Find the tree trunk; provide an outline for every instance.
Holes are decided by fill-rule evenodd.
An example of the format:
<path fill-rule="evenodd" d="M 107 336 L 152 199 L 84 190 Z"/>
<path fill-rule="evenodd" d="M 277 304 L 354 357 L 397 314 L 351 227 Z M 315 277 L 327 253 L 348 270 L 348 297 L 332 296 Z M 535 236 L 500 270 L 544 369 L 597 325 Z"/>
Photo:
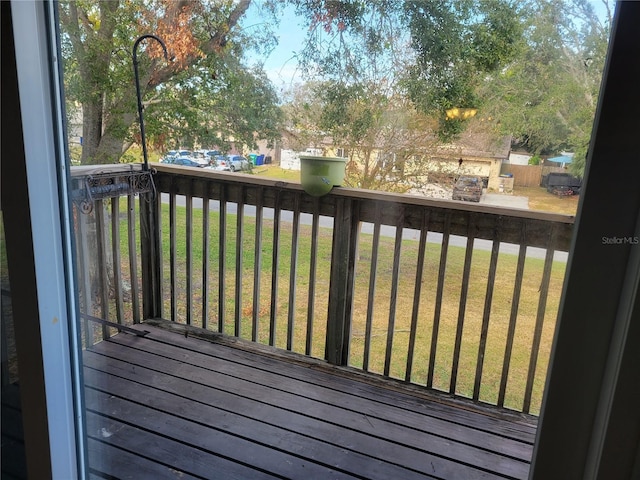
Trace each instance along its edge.
<path fill-rule="evenodd" d="M 90 102 L 88 101 L 82 104 L 83 120 L 82 155 L 81 158 L 81 164 L 90 164 L 101 163 L 96 160 L 95 155 L 101 140 L 102 134 L 102 101 L 95 101 Z"/>
<path fill-rule="evenodd" d="M 112 121 L 108 120 L 101 138 L 94 154 L 95 163 L 104 164 L 109 164 L 118 163 L 125 150 L 125 146 L 130 144 L 126 143 L 121 132 L 130 129 L 137 119 L 137 115 L 132 112 L 127 112 L 120 115 L 114 116 Z"/>

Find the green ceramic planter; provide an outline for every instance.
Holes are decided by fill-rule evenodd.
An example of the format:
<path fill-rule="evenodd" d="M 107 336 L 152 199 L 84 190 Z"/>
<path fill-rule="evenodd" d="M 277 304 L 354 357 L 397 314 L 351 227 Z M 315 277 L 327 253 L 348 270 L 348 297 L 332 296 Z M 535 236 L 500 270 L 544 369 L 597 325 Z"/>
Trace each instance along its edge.
<path fill-rule="evenodd" d="M 329 193 L 334 186 L 340 186 L 344 179 L 345 173 L 346 159 L 338 157 L 304 156 L 300 156 L 301 170 L 301 181 L 303 188 L 309 195 L 316 196 L 321 196 Z"/>

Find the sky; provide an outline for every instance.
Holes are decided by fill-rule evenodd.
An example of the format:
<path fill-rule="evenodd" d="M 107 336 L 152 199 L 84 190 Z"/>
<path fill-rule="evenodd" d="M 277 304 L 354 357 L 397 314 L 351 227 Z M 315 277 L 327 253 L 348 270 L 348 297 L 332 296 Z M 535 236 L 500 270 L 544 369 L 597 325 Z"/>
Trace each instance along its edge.
<path fill-rule="evenodd" d="M 280 25 L 276 27 L 274 33 L 278 40 L 278 44 L 267 58 L 264 67 L 266 73 L 278 91 L 289 88 L 292 84 L 303 82 L 300 73 L 297 69 L 297 62 L 295 55 L 302 47 L 305 35 L 305 28 L 297 18 L 293 8 L 286 6 L 281 16 Z M 261 17 L 258 9 L 253 2 L 241 24 L 247 28 L 258 28 L 261 23 L 268 21 Z"/>

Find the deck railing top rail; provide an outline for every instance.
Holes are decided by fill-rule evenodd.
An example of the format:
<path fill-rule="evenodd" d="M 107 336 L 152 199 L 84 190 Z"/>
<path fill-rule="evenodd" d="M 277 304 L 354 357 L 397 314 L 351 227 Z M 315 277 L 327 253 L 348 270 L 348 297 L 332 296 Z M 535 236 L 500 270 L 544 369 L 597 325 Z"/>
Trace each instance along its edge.
<path fill-rule="evenodd" d="M 526 224 L 526 246 L 549 248 L 559 251 L 568 251 L 575 217 L 569 215 L 447 200 L 345 187 L 335 188 L 327 196 L 314 197 L 304 194 L 301 184 L 237 173 L 220 172 L 206 169 L 158 164 L 153 164 L 157 172 L 157 191 L 197 197 L 219 198 L 219 186 L 223 183 L 227 186 L 226 200 L 256 206 L 258 189 L 262 191 L 261 202 L 263 207 L 275 207 L 277 194 L 280 207 L 286 209 L 290 205 L 294 205 L 294 198 L 303 193 L 299 208 L 301 213 L 314 213 L 318 201 L 320 214 L 335 217 L 336 201 L 341 198 L 360 201 L 358 216 L 359 221 L 398 226 L 398 212 L 403 211 L 402 228 L 420 229 L 425 210 L 430 210 L 429 231 L 443 233 L 445 226 L 445 216 L 450 215 L 449 234 L 469 236 L 469 217 L 474 216 L 474 238 L 493 240 L 497 223 L 500 229 L 500 240 L 507 243 L 522 244 L 522 225 Z M 556 224 L 556 230 L 553 245 L 549 245 L 549 224 Z M 193 182 L 197 179 L 207 180 L 207 191 L 202 191 L 205 183 Z"/>

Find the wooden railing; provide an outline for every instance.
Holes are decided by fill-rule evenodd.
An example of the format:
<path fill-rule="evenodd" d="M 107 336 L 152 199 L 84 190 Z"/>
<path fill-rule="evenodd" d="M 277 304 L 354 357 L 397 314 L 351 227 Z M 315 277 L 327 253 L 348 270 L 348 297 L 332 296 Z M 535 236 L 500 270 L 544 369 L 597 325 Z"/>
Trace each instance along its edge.
<path fill-rule="evenodd" d="M 299 185 L 252 176 L 157 164 L 155 199 L 129 197 L 125 214 L 118 200 L 110 200 L 111 221 L 102 218 L 105 206 L 95 205 L 97 246 L 82 246 L 104 259 L 111 244 L 112 271 L 102 262 L 94 303 L 104 306 L 86 315 L 127 324 L 150 318 L 163 318 L 322 358 L 336 365 L 347 365 L 453 394 L 530 413 L 538 411 L 563 278 L 564 262 L 553 257 L 569 249 L 573 217 L 345 188 L 334 188 L 330 194 L 319 198 L 308 196 Z M 86 219 L 77 223 L 79 238 L 85 238 L 82 229 Z M 125 278 L 131 287 L 124 288 L 117 278 Z M 89 332 L 84 336 L 92 340 L 100 336 Z M 102 335 L 109 335 L 110 327 L 104 325 Z M 86 293 L 85 306 L 93 303 Z M 87 266 L 79 262 L 88 279 Z"/>

